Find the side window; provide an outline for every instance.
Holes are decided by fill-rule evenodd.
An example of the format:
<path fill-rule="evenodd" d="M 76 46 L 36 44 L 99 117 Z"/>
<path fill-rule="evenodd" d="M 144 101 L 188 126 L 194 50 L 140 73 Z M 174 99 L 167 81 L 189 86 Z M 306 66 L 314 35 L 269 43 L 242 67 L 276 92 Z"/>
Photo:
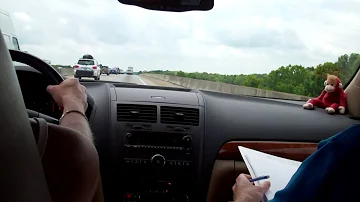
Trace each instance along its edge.
<path fill-rule="evenodd" d="M 2 34 L 4 38 L 6 44 L 9 49 L 10 49 L 12 45 L 11 44 L 10 36 L 6 34 Z"/>
<path fill-rule="evenodd" d="M 12 40 L 14 49 L 19 50 L 20 50 L 20 49 L 17 38 L 13 37 Z"/>

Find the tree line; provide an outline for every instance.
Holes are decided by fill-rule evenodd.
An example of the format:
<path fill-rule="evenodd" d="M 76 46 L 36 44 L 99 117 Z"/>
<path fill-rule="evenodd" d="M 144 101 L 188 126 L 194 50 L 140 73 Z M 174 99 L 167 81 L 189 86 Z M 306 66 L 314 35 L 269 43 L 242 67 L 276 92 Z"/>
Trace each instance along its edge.
<path fill-rule="evenodd" d="M 305 67 L 301 65 L 292 65 L 282 66 L 275 70 L 274 70 L 267 74 L 254 74 L 246 75 L 242 74 L 238 75 L 227 75 L 214 73 L 200 72 L 193 72 L 189 73 L 181 71 L 165 71 L 161 70 L 147 71 L 150 73 L 165 74 L 196 79 L 212 81 L 244 86 L 264 89 L 295 94 L 309 96 L 313 97 L 318 95 L 323 90 L 324 86 L 323 84 L 327 74 L 333 74 L 338 76 L 344 85 L 348 82 L 359 68 L 360 62 L 360 54 L 356 53 L 348 54 L 346 54 L 339 56 L 336 62 L 327 62 L 311 67 Z"/>

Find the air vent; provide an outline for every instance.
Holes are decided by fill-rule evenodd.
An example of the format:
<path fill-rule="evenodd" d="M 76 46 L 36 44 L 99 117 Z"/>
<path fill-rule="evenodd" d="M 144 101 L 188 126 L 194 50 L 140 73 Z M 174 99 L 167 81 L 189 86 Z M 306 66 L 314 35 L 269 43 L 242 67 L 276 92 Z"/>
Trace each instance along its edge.
<path fill-rule="evenodd" d="M 193 108 L 185 108 L 175 107 L 161 106 L 161 123 L 171 124 L 188 125 L 198 126 L 199 124 L 199 109 Z"/>
<path fill-rule="evenodd" d="M 156 123 L 157 121 L 157 106 L 153 105 L 145 105 L 125 104 L 118 104 L 117 107 L 117 119 L 118 121 L 129 122 L 139 122 L 152 123 Z"/>

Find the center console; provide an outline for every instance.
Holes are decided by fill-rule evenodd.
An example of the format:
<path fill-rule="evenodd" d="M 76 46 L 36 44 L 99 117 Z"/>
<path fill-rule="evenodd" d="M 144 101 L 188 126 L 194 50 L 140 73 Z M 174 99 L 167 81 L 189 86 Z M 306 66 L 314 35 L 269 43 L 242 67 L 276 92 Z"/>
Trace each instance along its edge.
<path fill-rule="evenodd" d="M 198 182 L 198 174 L 201 164 L 203 129 L 201 114 L 203 111 L 202 107 L 196 106 L 187 107 L 175 105 L 150 104 L 117 103 L 117 120 L 113 140 L 115 167 L 114 167 L 117 178 L 115 187 L 121 197 L 120 201 L 131 202 L 145 202 L 150 201 L 165 202 L 189 202 L 196 194 L 196 186 Z"/>
<path fill-rule="evenodd" d="M 123 161 L 125 168 L 127 171 L 135 174 L 137 179 L 141 179 L 128 187 L 128 193 L 124 196 L 126 200 L 130 198 L 152 201 L 151 199 L 156 199 L 156 201 L 172 201 L 187 202 L 187 195 L 183 185 L 187 183 L 186 179 L 191 179 L 191 169 L 192 163 L 191 159 L 192 149 L 192 138 L 193 134 L 189 133 L 152 132 L 148 131 L 144 131 L 128 130 L 123 133 L 125 151 Z"/>

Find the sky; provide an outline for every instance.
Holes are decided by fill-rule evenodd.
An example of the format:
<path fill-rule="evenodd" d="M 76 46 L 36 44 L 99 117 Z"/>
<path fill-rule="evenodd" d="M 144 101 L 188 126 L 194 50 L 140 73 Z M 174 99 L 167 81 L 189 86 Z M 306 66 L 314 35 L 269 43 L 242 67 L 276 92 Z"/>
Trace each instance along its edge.
<path fill-rule="evenodd" d="M 103 65 L 125 69 L 129 66 L 134 66 L 134 71 L 145 70 L 181 70 L 187 72 L 206 72 L 228 74 L 239 74 L 268 73 L 283 65 L 296 64 L 307 66 L 312 66 L 329 61 L 335 62 L 341 54 L 360 53 L 360 0 L 215 0 L 214 8 L 209 11 L 194 11 L 179 13 L 152 11 L 133 6 L 124 5 L 114 0 L 0 0 L 0 8 L 9 12 L 12 18 L 19 40 L 20 48 L 43 59 L 51 60 L 52 64 L 74 65 L 83 54 L 91 54 Z"/>

